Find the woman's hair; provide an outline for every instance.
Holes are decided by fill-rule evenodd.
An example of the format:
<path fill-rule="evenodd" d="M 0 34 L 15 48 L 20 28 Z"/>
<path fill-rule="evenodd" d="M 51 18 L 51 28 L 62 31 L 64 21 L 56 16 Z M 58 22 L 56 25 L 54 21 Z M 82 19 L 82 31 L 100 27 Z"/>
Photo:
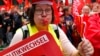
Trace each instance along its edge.
<path fill-rule="evenodd" d="M 34 16 L 36 5 L 37 4 L 32 4 L 32 7 L 30 8 L 29 15 L 29 20 L 31 25 L 35 25 L 34 20 Z M 52 13 L 52 19 L 51 23 L 55 22 L 54 21 L 55 16 L 54 15 L 54 11 L 52 6 L 51 5 Z"/>

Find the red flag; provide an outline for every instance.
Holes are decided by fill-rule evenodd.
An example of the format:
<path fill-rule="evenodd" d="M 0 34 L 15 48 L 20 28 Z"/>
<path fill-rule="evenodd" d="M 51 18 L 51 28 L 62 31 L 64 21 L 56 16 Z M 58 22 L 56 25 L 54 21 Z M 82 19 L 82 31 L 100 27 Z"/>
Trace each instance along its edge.
<path fill-rule="evenodd" d="M 96 56 L 100 55 L 99 48 L 100 50 L 100 18 L 99 14 L 95 14 L 91 16 L 90 16 L 88 20 L 89 25 L 88 23 L 87 27 L 88 26 L 86 29 L 85 34 L 84 34 L 87 39 L 89 39 L 89 42 L 90 40 L 94 48 L 94 52 L 95 51 L 92 56 Z"/>
<path fill-rule="evenodd" d="M 84 5 L 85 4 L 83 0 L 73 0 L 73 15 L 79 16 L 80 13 L 82 8 Z"/>
<path fill-rule="evenodd" d="M 91 0 L 85 0 L 86 3 L 89 4 L 91 3 Z"/>
<path fill-rule="evenodd" d="M 8 0 L 3 0 L 6 5 L 8 4 Z"/>
<path fill-rule="evenodd" d="M 60 20 L 59 15 L 57 8 L 57 5 L 54 0 L 53 5 L 53 6 L 55 17 L 54 23 L 57 24 L 58 24 Z"/>
<path fill-rule="evenodd" d="M 12 4 L 12 0 L 3 0 L 6 6 L 7 5 L 11 5 Z"/>
<path fill-rule="evenodd" d="M 80 16 L 76 16 L 74 17 L 75 20 L 74 21 L 76 26 L 76 29 L 80 36 L 83 37 L 84 31 L 85 31 L 85 25 L 87 25 L 85 23 L 88 23 L 82 20 L 83 18 L 80 17 Z M 87 19 L 88 17 L 83 17 Z M 85 22 L 85 23 L 84 23 Z"/>
<path fill-rule="evenodd" d="M 74 19 L 74 23 L 75 21 L 76 28 L 79 34 L 81 32 L 81 28 L 80 30 L 81 26 L 81 20 L 80 16 L 75 16 Z"/>
<path fill-rule="evenodd" d="M 3 0 L 5 4 L 7 10 L 9 10 L 10 9 L 12 4 L 12 0 Z"/>
<path fill-rule="evenodd" d="M 80 16 L 79 16 L 82 8 L 84 5 L 85 4 L 83 0 L 73 0 L 73 9 L 74 21 L 76 25 L 78 33 L 80 33 L 81 38 L 83 36 L 84 24 L 83 25 L 82 20 Z"/>
<path fill-rule="evenodd" d="M 63 55 L 60 48 L 59 47 L 55 41 L 54 37 L 48 32 L 44 31 L 42 31 L 38 33 L 29 37 L 24 40 L 19 42 L 20 43 L 17 43 L 14 45 L 6 49 L 1 52 L 0 51 L 0 56 L 30 56 L 28 55 L 35 56 L 63 56 Z"/>
<path fill-rule="evenodd" d="M 65 0 L 65 5 L 68 6 L 69 4 L 68 5 L 68 0 Z"/>
<path fill-rule="evenodd" d="M 29 7 L 30 5 L 29 0 L 25 0 L 25 8 Z"/>
<path fill-rule="evenodd" d="M 16 1 L 20 4 L 22 4 L 23 0 L 18 0 Z"/>
<path fill-rule="evenodd" d="M 86 15 L 85 15 L 82 17 L 84 25 L 83 34 L 85 33 L 87 28 L 88 28 L 89 23 L 88 22 L 90 16 Z"/>
<path fill-rule="evenodd" d="M 97 0 L 98 3 L 100 3 L 100 0 Z"/>

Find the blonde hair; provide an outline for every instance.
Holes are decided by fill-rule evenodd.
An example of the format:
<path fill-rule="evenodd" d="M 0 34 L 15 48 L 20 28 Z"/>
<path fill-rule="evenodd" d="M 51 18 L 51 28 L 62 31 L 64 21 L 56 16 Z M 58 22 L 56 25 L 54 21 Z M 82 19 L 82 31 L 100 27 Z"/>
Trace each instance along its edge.
<path fill-rule="evenodd" d="M 89 6 L 88 5 L 84 5 L 86 6 L 83 6 L 82 10 L 82 14 L 86 13 L 85 12 L 84 9 L 88 9 L 89 10 L 89 14 L 91 10 Z"/>

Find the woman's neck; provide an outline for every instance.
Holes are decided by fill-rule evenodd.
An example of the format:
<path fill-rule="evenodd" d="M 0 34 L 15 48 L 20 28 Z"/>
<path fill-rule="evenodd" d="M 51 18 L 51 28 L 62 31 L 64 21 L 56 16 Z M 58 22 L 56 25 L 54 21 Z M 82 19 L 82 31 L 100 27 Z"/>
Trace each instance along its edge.
<path fill-rule="evenodd" d="M 39 31 L 48 31 L 48 26 L 36 26 L 36 27 L 38 30 Z"/>

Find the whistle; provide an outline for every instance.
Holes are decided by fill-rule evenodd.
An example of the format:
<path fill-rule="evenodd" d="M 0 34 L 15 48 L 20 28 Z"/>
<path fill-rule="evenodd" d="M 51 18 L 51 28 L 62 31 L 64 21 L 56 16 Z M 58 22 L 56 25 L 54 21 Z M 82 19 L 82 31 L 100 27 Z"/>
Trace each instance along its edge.
<path fill-rule="evenodd" d="M 43 18 L 43 23 L 46 24 L 48 24 L 48 20 L 45 18 L 44 20 Z"/>

